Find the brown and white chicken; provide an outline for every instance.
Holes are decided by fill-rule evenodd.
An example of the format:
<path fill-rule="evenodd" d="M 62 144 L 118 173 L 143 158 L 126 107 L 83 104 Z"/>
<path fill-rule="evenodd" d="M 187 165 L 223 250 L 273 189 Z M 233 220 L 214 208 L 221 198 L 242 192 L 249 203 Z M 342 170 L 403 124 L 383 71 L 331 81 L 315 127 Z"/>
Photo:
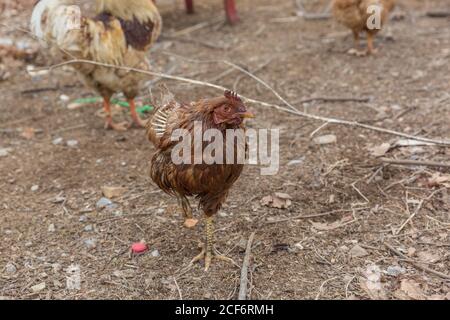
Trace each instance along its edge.
<path fill-rule="evenodd" d="M 350 50 L 349 53 L 361 56 L 377 53 L 374 47 L 374 36 L 378 33 L 388 20 L 389 14 L 395 7 L 395 0 L 333 0 L 333 15 L 337 21 L 352 30 L 355 42 L 355 48 Z M 367 33 L 367 50 L 361 52 L 359 45 L 360 35 L 363 31 Z"/>
<path fill-rule="evenodd" d="M 87 86 L 93 89 L 103 97 L 106 116 L 106 122 L 105 127 L 117 130 L 124 130 L 128 129 L 128 124 L 118 124 L 113 122 L 111 111 L 110 100 L 113 94 L 122 92 L 129 101 L 133 122 L 140 127 L 145 125 L 137 113 L 134 99 L 138 94 L 144 75 L 126 69 L 133 68 L 149 70 L 150 66 L 145 54 L 160 35 L 162 24 L 162 19 L 152 0 L 95 0 L 96 6 L 96 16 L 92 18 L 85 17 L 73 0 L 38 0 L 34 8 L 31 20 L 31 29 L 35 36 L 40 39 L 43 46 L 51 48 L 51 52 L 63 57 L 64 61 L 73 60 L 88 60 L 98 64 L 78 62 L 72 65 Z"/>

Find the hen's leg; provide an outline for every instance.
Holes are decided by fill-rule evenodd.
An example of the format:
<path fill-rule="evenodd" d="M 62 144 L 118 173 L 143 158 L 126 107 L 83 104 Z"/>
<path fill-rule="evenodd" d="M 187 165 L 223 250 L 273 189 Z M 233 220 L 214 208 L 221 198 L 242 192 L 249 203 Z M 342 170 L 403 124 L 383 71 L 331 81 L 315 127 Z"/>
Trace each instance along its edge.
<path fill-rule="evenodd" d="M 209 270 L 213 258 L 216 259 L 232 263 L 233 264 L 237 264 L 232 259 L 220 254 L 214 247 L 214 217 L 206 217 L 206 242 L 203 248 L 201 253 L 192 260 L 191 263 L 192 264 L 201 260 L 205 259 L 205 272 Z"/>
<path fill-rule="evenodd" d="M 377 53 L 377 49 L 374 48 L 374 39 L 375 35 L 372 33 L 368 33 L 367 38 L 367 54 L 372 55 L 370 54 L 375 54 Z"/>
<path fill-rule="evenodd" d="M 233 0 L 224 0 L 225 9 L 227 17 L 228 20 L 230 24 L 234 24 L 238 22 L 239 20 L 239 19 L 236 8 L 235 1 Z"/>
<path fill-rule="evenodd" d="M 138 114 L 136 110 L 136 105 L 134 99 L 130 99 L 128 100 L 130 108 L 131 116 L 135 125 L 138 127 L 145 127 L 146 125 L 146 121 L 142 120 Z"/>
<path fill-rule="evenodd" d="M 186 4 L 186 9 L 188 14 L 193 14 L 194 12 L 194 7 L 193 0 L 185 0 Z"/>
<path fill-rule="evenodd" d="M 129 128 L 127 123 L 121 123 L 117 124 L 113 122 L 112 115 L 110 101 L 110 97 L 104 97 L 104 110 L 106 114 L 106 118 L 105 129 L 112 129 L 118 131 L 125 131 Z"/>
<path fill-rule="evenodd" d="M 366 53 L 360 49 L 360 33 L 356 31 L 353 31 L 354 41 L 354 48 L 351 48 L 348 52 L 348 54 L 358 56 L 364 56 Z"/>

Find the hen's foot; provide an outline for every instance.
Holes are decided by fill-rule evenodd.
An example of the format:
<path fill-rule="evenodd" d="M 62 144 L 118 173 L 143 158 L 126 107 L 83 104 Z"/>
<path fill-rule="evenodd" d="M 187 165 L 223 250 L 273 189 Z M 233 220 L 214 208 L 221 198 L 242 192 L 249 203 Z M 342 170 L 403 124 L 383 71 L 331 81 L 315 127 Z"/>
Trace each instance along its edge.
<path fill-rule="evenodd" d="M 143 120 L 138 116 L 134 117 L 133 118 L 133 125 L 138 128 L 145 128 L 147 124 L 147 121 L 149 120 Z"/>
<path fill-rule="evenodd" d="M 204 260 L 205 262 L 205 272 L 207 272 L 210 268 L 213 259 L 215 259 L 227 262 L 236 265 L 236 264 L 233 259 L 232 259 L 221 254 L 214 248 L 207 250 L 203 244 L 201 253 L 198 255 L 192 260 L 190 264 L 192 265 L 197 262 Z"/>
<path fill-rule="evenodd" d="M 348 50 L 347 54 L 359 57 L 363 57 L 367 55 L 368 53 L 368 51 L 355 49 L 356 48 L 351 48 L 353 49 Z"/>
<path fill-rule="evenodd" d="M 379 50 L 378 52 L 378 49 L 372 48 L 373 49 L 368 49 L 367 51 L 367 55 L 374 55 L 378 54 Z"/>
<path fill-rule="evenodd" d="M 105 129 L 110 129 L 121 132 L 127 131 L 129 128 L 129 123 L 125 122 L 119 123 L 115 123 L 111 120 L 108 120 L 105 124 Z"/>

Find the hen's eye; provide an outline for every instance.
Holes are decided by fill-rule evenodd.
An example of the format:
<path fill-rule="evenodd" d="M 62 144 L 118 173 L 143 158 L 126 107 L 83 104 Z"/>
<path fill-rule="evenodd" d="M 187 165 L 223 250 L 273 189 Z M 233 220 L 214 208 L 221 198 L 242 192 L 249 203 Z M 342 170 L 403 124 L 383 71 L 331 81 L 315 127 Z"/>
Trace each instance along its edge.
<path fill-rule="evenodd" d="M 231 107 L 229 106 L 225 106 L 224 109 L 225 112 L 227 113 L 231 111 Z"/>

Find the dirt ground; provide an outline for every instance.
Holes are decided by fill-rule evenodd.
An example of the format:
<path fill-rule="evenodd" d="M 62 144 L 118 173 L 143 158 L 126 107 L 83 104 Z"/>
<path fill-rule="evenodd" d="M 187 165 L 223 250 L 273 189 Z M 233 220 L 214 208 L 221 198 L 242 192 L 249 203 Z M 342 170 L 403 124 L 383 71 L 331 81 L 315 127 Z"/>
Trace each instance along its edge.
<path fill-rule="evenodd" d="M 48 66 L 57 62 L 43 48 L 38 54 L 25 57 L 0 56 L 0 152 L 0 251 L 0 297 L 6 299 L 179 299 L 235 299 L 239 288 L 240 268 L 216 261 L 207 274 L 199 263 L 187 269 L 189 262 L 198 252 L 198 243 L 203 237 L 203 223 L 193 230 L 183 229 L 181 216 L 170 209 L 177 201 L 160 192 L 148 177 L 149 161 L 154 150 L 142 130 L 134 129 L 123 134 L 103 129 L 103 121 L 98 115 L 99 105 L 68 109 L 68 101 L 94 94 L 84 88 L 70 69 L 57 69 L 50 73 L 31 76 L 26 68 Z M 257 116 L 249 125 L 253 128 L 276 128 L 280 130 L 280 172 L 274 176 L 261 176 L 259 166 L 247 166 L 217 218 L 217 247 L 242 265 L 246 242 L 252 232 L 256 232 L 250 276 L 249 296 L 253 299 L 450 299 L 450 224 L 449 167 L 385 165 L 373 154 L 373 148 L 389 142 L 388 158 L 450 163 L 450 149 L 444 146 L 430 145 L 401 146 L 405 139 L 395 136 L 348 126 L 328 125 L 313 136 L 335 135 L 336 143 L 318 145 L 311 136 L 323 123 L 254 104 L 250 106 Z M 283 105 L 272 93 L 254 80 L 220 62 L 201 63 L 187 60 L 225 59 L 243 66 L 265 81 L 301 111 L 328 117 L 351 120 L 434 139 L 450 139 L 450 18 L 430 18 L 424 14 L 431 9 L 450 10 L 448 0 L 406 1 L 377 40 L 380 51 L 376 56 L 357 58 L 345 53 L 352 45 L 351 33 L 331 20 L 307 20 L 296 17 L 295 1 L 237 0 L 242 22 L 232 28 L 224 23 L 221 1 L 197 1 L 197 15 L 186 16 L 179 2 L 166 1 L 161 4 L 165 34 L 149 55 L 155 70 L 236 88 L 244 96 Z M 16 7 L 4 10 L 8 26 L 0 25 L 0 39 L 23 41 L 34 47 L 36 42 L 16 28 L 27 28 L 33 1 L 16 1 Z M 190 101 L 217 95 L 216 90 L 179 82 L 148 78 L 156 95 L 159 83 L 165 83 L 179 100 Z M 125 187 L 125 194 L 113 199 L 113 208 L 96 209 L 104 185 Z M 262 198 L 277 193 L 290 194 L 292 204 L 285 209 L 272 208 L 261 203 Z M 81 273 L 81 289 L 69 290 L 66 285 L 71 266 L 78 266 Z M 368 101 L 300 101 L 311 97 L 371 97 Z M 151 250 L 140 256 L 130 256 L 130 244 L 144 239 Z M 307 1 L 307 10 L 317 13 L 326 7 L 326 1 Z M 194 30 L 187 28 L 209 21 Z M 149 90 L 143 90 L 144 101 Z"/>

